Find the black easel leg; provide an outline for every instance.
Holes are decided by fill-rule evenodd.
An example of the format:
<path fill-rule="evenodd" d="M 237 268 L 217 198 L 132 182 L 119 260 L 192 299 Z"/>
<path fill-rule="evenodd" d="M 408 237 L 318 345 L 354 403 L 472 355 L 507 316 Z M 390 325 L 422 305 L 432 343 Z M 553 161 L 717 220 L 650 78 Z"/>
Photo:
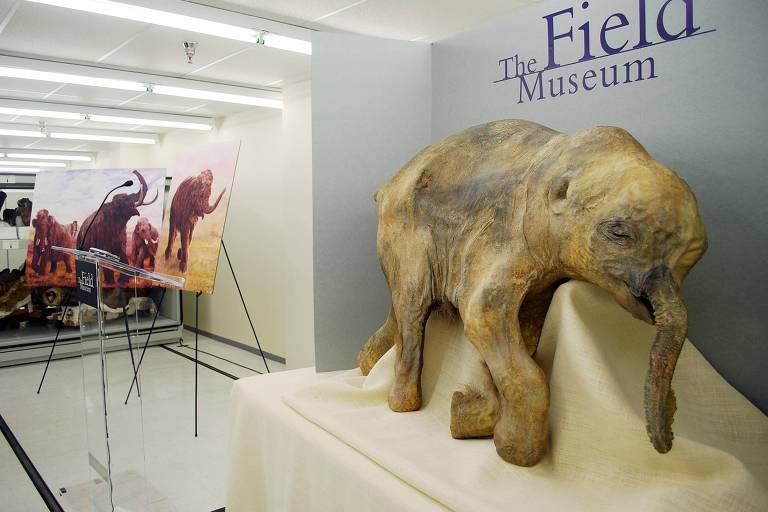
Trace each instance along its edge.
<path fill-rule="evenodd" d="M 139 359 L 130 388 L 124 403 L 127 404 L 129 398 L 135 383 L 138 387 L 137 376 L 152 334 L 166 293 L 166 289 L 163 286 L 160 300 L 156 307 L 156 311 L 148 334 Z"/>
<path fill-rule="evenodd" d="M 48 357 L 42 377 L 38 387 L 37 394 L 41 393 L 40 392 L 45 378 L 60 334 L 64 319 L 68 310 L 69 310 L 68 304 L 64 309 L 60 320 L 57 326 L 57 331 Z M 70 296 L 71 298 L 72 289 L 70 289 L 67 294 L 63 301 L 65 304 L 69 302 Z"/>
<path fill-rule="evenodd" d="M 269 368 L 257 335 L 246 304 L 233 268 L 231 260 L 229 256 L 223 238 L 222 240 L 222 246 L 232 275 L 239 295 L 245 311 L 247 318 L 263 360 L 267 373 L 271 373 Z"/>
<path fill-rule="evenodd" d="M 194 410 L 194 436 L 198 438 L 198 361 L 198 343 L 199 321 L 199 298 L 202 292 L 197 292 L 195 295 L 196 299 L 195 310 L 195 387 Z"/>
<path fill-rule="evenodd" d="M 124 306 L 123 308 L 125 327 L 126 335 L 129 347 L 129 351 L 133 370 L 134 374 L 136 374 L 137 370 L 134 357 L 131 338 L 129 325 L 128 322 L 127 310 L 127 306 Z M 136 384 L 137 394 L 140 398 L 140 389 L 138 381 Z"/>

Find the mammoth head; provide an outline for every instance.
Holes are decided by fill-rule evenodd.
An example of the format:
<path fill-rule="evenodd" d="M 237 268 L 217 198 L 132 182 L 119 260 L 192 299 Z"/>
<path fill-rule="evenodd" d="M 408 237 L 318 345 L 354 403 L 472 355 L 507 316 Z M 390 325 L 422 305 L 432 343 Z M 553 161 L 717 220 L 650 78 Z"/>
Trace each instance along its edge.
<path fill-rule="evenodd" d="M 670 169 L 652 159 L 639 143 L 626 132 L 617 128 L 599 127 L 571 136 L 567 146 L 559 157 L 548 189 L 547 202 L 552 213 L 551 234 L 556 243 L 559 259 L 572 276 L 595 283 L 610 292 L 622 307 L 638 318 L 655 325 L 657 333 L 651 352 L 645 391 L 645 409 L 648 434 L 657 451 L 665 453 L 672 447 L 671 425 L 676 406 L 671 384 L 674 369 L 687 332 L 687 312 L 680 293 L 680 284 L 706 250 L 707 240 L 694 195 L 686 183 Z"/>
<path fill-rule="evenodd" d="M 135 235 L 146 245 L 150 244 L 158 244 L 157 231 L 153 227 L 150 222 L 146 217 L 141 217 L 138 221 L 134 230 Z"/>
<path fill-rule="evenodd" d="M 213 181 L 213 174 L 211 170 L 210 169 L 206 169 L 199 174 L 199 178 L 203 183 L 209 187 L 212 185 Z"/>
<path fill-rule="evenodd" d="M 126 220 L 134 216 L 138 216 L 139 214 L 136 203 L 136 198 L 137 194 L 129 194 L 121 193 L 113 196 L 111 200 L 108 204 L 110 208 L 104 208 L 103 212 L 109 212 L 110 216 L 120 220 Z"/>

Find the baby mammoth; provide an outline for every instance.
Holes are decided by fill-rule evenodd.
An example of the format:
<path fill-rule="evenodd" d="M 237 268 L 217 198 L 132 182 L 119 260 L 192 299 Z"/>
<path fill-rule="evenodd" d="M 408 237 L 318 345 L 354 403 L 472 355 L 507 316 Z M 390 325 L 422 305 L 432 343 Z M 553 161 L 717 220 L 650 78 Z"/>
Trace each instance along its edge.
<path fill-rule="evenodd" d="M 678 287 L 706 249 L 707 241 L 694 195 L 685 182 L 666 166 L 654 160 L 628 132 L 616 127 L 594 127 L 570 136 L 523 120 L 504 120 L 477 126 L 447 138 L 421 151 L 375 194 L 379 219 L 377 251 L 392 294 L 392 308 L 385 323 L 366 343 L 357 359 L 364 374 L 393 344 L 397 346 L 395 377 L 388 403 L 393 411 L 412 411 L 421 408 L 421 376 L 424 328 L 430 312 L 436 305 L 447 304 L 459 311 L 467 338 L 478 350 L 485 365 L 483 388 L 470 393 L 454 392 L 451 408 L 451 434 L 457 438 L 493 435 L 498 454 L 506 461 L 523 466 L 535 465 L 545 453 L 548 437 L 549 388 L 545 374 L 532 358 L 555 289 L 568 278 L 589 281 L 608 291 L 631 315 L 657 326 L 645 387 L 645 413 L 649 438 L 657 451 L 665 454 L 672 446 L 671 425 L 676 406 L 671 384 L 674 368 L 687 333 L 687 313 Z"/>
<path fill-rule="evenodd" d="M 158 231 L 150 222 L 146 217 L 140 217 L 135 227 L 132 238 L 132 264 L 136 267 L 154 271 L 155 263 L 155 257 L 159 243 L 159 235 Z"/>

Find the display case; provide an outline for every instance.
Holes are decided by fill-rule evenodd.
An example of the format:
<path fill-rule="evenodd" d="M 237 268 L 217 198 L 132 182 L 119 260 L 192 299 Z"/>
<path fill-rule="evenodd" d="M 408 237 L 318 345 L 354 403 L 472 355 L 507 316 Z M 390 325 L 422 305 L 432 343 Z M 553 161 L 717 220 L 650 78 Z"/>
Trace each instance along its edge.
<path fill-rule="evenodd" d="M 57 324 L 53 321 L 46 322 L 23 322 L 17 327 L 0 330 L 0 367 L 44 361 L 48 358 L 57 332 Z M 162 302 L 150 343 L 152 345 L 178 340 L 182 336 L 183 324 L 181 301 L 181 292 L 177 290 L 168 290 Z M 0 226 L 0 269 L 20 269 L 26 257 L 30 231 L 28 226 L 9 226 Z M 35 180 L 35 174 L 0 173 L 0 189 L 7 194 L 6 204 L 13 206 L 20 199 L 26 197 L 34 201 L 33 195 Z M 80 334 L 77 326 L 63 326 L 60 331 L 52 359 L 76 357 L 80 355 Z M 105 333 L 111 340 L 107 350 L 124 350 L 128 347 L 123 318 L 105 320 Z M 152 322 L 152 318 L 140 315 L 129 318 L 129 326 L 145 339 Z M 149 296 L 155 304 L 159 303 L 160 291 L 154 289 L 149 291 Z M 166 189 L 170 182 L 169 178 L 166 182 Z"/>

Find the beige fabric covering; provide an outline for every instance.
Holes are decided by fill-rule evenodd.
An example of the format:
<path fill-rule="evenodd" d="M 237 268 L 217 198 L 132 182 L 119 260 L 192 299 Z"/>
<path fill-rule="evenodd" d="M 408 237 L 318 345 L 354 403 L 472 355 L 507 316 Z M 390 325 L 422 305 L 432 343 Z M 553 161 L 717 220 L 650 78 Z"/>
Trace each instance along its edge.
<path fill-rule="evenodd" d="M 671 453 L 659 455 L 648 441 L 643 414 L 643 389 L 649 349 L 655 333 L 652 327 L 632 318 L 598 287 L 574 281 L 560 287 L 550 309 L 536 358 L 549 376 L 551 389 L 550 450 L 536 467 L 524 468 L 505 463 L 497 456 L 491 439 L 453 440 L 449 431 L 450 398 L 454 390 L 471 382 L 477 354 L 463 336 L 460 325 L 433 315 L 427 327 L 423 381 L 424 407 L 418 412 L 394 413 L 387 407 L 387 392 L 393 377 L 393 352 L 387 353 L 366 378 L 356 370 L 330 376 L 315 376 L 309 386 L 283 394 L 283 402 L 318 426 L 318 440 L 330 433 L 347 445 L 334 456 L 359 463 L 359 453 L 403 481 L 403 497 L 415 489 L 451 510 L 472 512 L 485 510 L 586 511 L 694 510 L 699 511 L 768 511 L 768 418 L 731 387 L 688 341 L 684 346 L 673 382 L 679 407 L 673 426 L 675 438 Z M 304 478 L 328 479 L 329 466 L 313 465 Z M 244 425 L 234 425 L 233 453 L 242 442 Z M 355 476 L 339 471 L 328 485 L 336 486 Z M 364 505 L 338 502 L 337 510 L 370 509 Z M 301 461 L 307 454 L 293 452 L 280 455 Z M 426 510 L 416 500 L 409 510 Z M 257 427 L 246 435 L 261 435 Z M 261 457 L 252 446 L 252 457 Z M 232 403 L 236 419 L 238 403 Z M 373 494 L 368 499 L 385 499 Z"/>

